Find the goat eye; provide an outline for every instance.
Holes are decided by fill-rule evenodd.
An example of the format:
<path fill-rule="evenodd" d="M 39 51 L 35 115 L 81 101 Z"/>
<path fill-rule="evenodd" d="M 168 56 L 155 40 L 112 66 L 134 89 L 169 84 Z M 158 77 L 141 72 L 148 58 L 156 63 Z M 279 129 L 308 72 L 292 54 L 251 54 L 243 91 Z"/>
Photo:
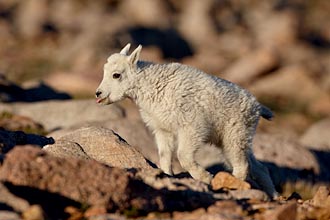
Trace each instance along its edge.
<path fill-rule="evenodd" d="M 115 73 L 111 76 L 113 76 L 113 79 L 118 79 L 122 76 L 121 75 L 120 73 Z"/>

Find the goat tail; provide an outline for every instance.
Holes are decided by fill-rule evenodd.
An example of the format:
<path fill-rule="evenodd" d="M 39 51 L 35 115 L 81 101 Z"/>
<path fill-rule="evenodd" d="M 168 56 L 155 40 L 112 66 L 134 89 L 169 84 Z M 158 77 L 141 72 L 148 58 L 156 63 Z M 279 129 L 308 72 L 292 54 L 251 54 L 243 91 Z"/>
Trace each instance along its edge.
<path fill-rule="evenodd" d="M 274 116 L 273 112 L 268 108 L 266 106 L 262 105 L 261 104 L 260 114 L 262 117 L 270 121 Z"/>

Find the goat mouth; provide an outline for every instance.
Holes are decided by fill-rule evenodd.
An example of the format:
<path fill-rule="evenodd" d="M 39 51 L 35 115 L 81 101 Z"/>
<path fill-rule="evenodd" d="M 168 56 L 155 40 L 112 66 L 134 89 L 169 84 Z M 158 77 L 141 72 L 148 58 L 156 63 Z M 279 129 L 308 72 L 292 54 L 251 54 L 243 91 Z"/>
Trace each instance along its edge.
<path fill-rule="evenodd" d="M 110 104 L 111 102 L 109 98 L 110 97 L 107 97 L 103 98 L 97 98 L 96 101 L 98 104 Z"/>
<path fill-rule="evenodd" d="M 101 103 L 105 98 L 97 98 L 96 101 L 97 103 Z"/>

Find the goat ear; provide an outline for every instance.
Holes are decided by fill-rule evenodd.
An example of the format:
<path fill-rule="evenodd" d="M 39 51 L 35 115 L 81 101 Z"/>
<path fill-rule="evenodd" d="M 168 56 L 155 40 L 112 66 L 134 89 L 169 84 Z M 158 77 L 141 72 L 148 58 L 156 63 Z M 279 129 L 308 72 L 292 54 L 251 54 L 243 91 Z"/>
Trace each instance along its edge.
<path fill-rule="evenodd" d="M 120 54 L 124 55 L 128 55 L 129 50 L 131 45 L 129 42 L 120 52 Z"/>
<path fill-rule="evenodd" d="M 140 44 L 131 54 L 129 57 L 129 59 L 130 63 L 135 65 L 137 63 L 139 59 L 140 53 L 142 49 L 142 47 Z"/>

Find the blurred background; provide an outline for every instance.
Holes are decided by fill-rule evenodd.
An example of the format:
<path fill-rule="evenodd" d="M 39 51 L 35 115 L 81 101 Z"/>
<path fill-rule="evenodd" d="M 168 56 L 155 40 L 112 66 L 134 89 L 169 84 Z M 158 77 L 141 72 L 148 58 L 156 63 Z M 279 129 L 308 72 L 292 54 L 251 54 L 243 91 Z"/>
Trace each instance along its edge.
<path fill-rule="evenodd" d="M 6 80 L 24 87 L 28 87 L 40 82 L 55 89 L 66 93 L 75 98 L 92 98 L 95 90 L 102 77 L 103 65 L 110 54 L 119 50 L 129 42 L 134 46 L 143 45 L 142 59 L 158 62 L 181 62 L 201 69 L 208 73 L 230 80 L 250 90 L 258 99 L 276 112 L 278 119 L 274 124 L 265 126 L 261 125 L 261 129 L 272 129 L 276 132 L 283 132 L 283 127 L 288 128 L 285 132 L 291 135 L 299 135 L 312 123 L 330 115 L 330 0 L 270 0 L 264 1 L 250 0 L 246 1 L 232 0 L 138 0 L 70 0 L 0 0 L 0 71 L 3 85 Z"/>
<path fill-rule="evenodd" d="M 33 102 L 51 99 L 93 99 L 95 91 L 103 76 L 103 65 L 110 54 L 117 52 L 128 43 L 132 43 L 133 48 L 143 44 L 142 59 L 161 63 L 168 62 L 179 62 L 196 67 L 206 72 L 234 82 L 249 90 L 264 104 L 271 108 L 275 113 L 275 119 L 271 122 L 261 121 L 258 132 L 267 136 L 258 136 L 255 152 L 258 158 L 266 161 L 279 160 L 272 163 L 280 167 L 288 167 L 296 163 L 301 172 L 293 171 L 308 180 L 312 169 L 308 164 L 314 162 L 303 157 L 301 151 L 305 147 L 312 151 L 317 160 L 314 167 L 319 167 L 318 179 L 329 181 L 330 119 L 330 0 L 269 0 L 265 1 L 247 0 L 81 0 L 0 0 L 0 101 L 5 110 L 0 111 L 0 127 L 9 130 L 18 130 L 45 135 L 61 127 L 65 127 L 67 121 L 74 120 L 76 124 L 89 117 L 91 110 L 82 117 L 79 108 L 91 109 L 92 105 L 88 101 L 83 108 L 80 101 L 75 108 L 69 104 L 49 103 L 34 107 L 27 105 L 16 105 L 15 102 Z M 147 132 L 141 130 L 142 125 L 135 122 L 138 113 L 128 110 L 135 108 L 126 101 L 123 105 L 126 111 L 117 122 L 111 121 L 109 127 L 115 125 L 121 135 L 131 143 L 136 144 L 147 158 L 158 158 L 155 149 L 151 155 L 148 150 L 153 144 L 153 140 Z M 7 109 L 14 108 L 17 114 L 30 111 L 27 116 L 41 123 L 31 130 L 30 122 L 25 117 L 14 117 Z M 60 115 L 50 116 L 51 110 L 59 107 Z M 19 125 L 23 123 L 30 125 L 29 130 L 23 129 Z M 97 116 L 101 110 L 98 106 L 92 117 Z M 286 171 L 280 170 L 282 176 L 288 177 Z M 110 117 L 118 117 L 114 113 L 109 111 Z M 127 124 L 124 117 L 129 115 Z M 271 147 L 263 148 L 264 144 Z M 262 150 L 267 149 L 267 154 Z"/>

